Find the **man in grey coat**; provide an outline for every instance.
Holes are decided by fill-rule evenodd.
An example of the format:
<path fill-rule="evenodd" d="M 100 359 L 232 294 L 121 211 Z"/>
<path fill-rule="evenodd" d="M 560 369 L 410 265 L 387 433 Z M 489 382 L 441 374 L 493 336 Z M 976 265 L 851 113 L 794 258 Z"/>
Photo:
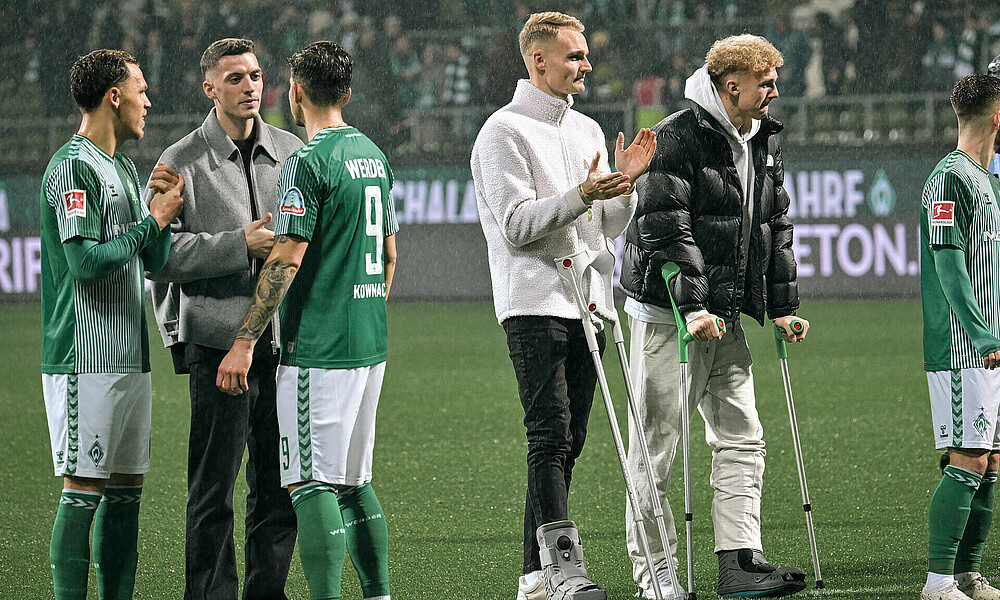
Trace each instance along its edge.
<path fill-rule="evenodd" d="M 156 317 L 165 345 L 171 349 L 177 373 L 190 373 L 191 423 L 188 453 L 188 499 L 186 517 L 185 600 L 236 600 L 239 586 L 233 537 L 233 490 L 246 446 L 248 450 L 244 600 L 285 599 L 284 586 L 295 543 L 296 523 L 288 494 L 281 488 L 279 478 L 279 441 L 275 402 L 278 330 L 275 322 L 264 335 L 271 341 L 257 344 L 258 354 L 249 375 L 249 390 L 235 397 L 219 392 L 215 384 L 216 372 L 251 302 L 256 277 L 273 244 L 273 233 L 265 228 L 277 206 L 277 182 L 283 162 L 303 144 L 297 136 L 265 124 L 258 114 L 263 82 L 252 40 L 222 39 L 209 46 L 201 60 L 205 94 L 216 105 L 201 126 L 165 150 L 159 161 L 174 165 L 188 183 L 184 191 L 185 209 L 172 224 L 173 237 L 167 267 L 151 277 Z"/>

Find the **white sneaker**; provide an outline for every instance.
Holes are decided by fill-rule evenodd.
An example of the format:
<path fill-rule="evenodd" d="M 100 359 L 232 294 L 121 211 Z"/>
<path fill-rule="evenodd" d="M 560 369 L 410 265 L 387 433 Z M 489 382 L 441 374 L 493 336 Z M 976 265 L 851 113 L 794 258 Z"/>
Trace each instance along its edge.
<path fill-rule="evenodd" d="M 670 577 L 670 572 L 666 565 L 656 570 L 656 578 L 659 583 L 661 593 L 663 600 L 674 600 L 678 591 L 675 589 Z M 655 591 L 651 589 L 636 590 L 635 597 L 645 600 L 656 600 Z M 678 564 L 675 560 L 675 572 Z"/>
<path fill-rule="evenodd" d="M 979 573 L 965 573 L 956 575 L 956 579 L 958 583 L 959 590 L 974 600 L 1000 600 L 1000 590 L 994 588 L 984 576 Z"/>
<path fill-rule="evenodd" d="M 969 596 L 959 590 L 957 583 L 953 582 L 951 586 L 942 591 L 934 592 L 930 593 L 924 592 L 921 593 L 921 600 L 971 600 Z"/>
<path fill-rule="evenodd" d="M 518 582 L 518 592 L 515 600 L 547 600 L 547 596 L 544 578 L 540 574 L 531 585 L 526 585 L 524 576 L 519 577 Z"/>

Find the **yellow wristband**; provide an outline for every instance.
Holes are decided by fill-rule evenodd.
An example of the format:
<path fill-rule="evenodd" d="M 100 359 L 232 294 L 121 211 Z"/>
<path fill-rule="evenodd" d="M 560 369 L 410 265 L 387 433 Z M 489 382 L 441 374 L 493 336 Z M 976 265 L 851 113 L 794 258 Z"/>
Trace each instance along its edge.
<path fill-rule="evenodd" d="M 593 199 L 587 196 L 584 191 L 581 183 L 579 184 L 577 189 L 581 199 L 585 205 L 589 208 L 593 205 Z"/>

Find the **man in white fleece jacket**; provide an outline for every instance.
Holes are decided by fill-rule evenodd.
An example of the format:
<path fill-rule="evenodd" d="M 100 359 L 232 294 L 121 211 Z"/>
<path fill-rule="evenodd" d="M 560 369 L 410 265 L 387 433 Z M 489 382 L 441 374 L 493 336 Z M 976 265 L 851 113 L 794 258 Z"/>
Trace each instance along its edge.
<path fill-rule="evenodd" d="M 616 173 L 609 172 L 604 134 L 596 122 L 572 109 L 572 95 L 583 91 L 585 75 L 591 71 L 583 26 L 577 19 L 555 12 L 532 14 L 519 35 L 520 49 L 531 79 L 519 81 L 512 102 L 491 116 L 480 131 L 473 149 L 471 163 L 481 222 L 487 242 L 496 314 L 505 331 L 523 408 L 528 443 L 526 500 L 524 526 L 524 576 L 520 578 L 517 598 L 531 600 L 550 598 L 604 599 L 604 591 L 589 581 L 584 570 L 574 571 L 570 565 L 554 564 L 567 553 L 547 552 L 540 558 L 540 543 L 574 541 L 573 555 L 582 557 L 574 524 L 567 520 L 567 495 L 573 467 L 583 448 L 597 377 L 586 343 L 579 310 L 556 270 L 555 259 L 586 248 L 603 248 L 603 238 L 620 236 L 635 210 L 634 181 L 647 167 L 656 145 L 650 129 L 641 130 L 627 150 L 620 132 L 615 152 Z M 602 284 L 594 278 L 590 282 L 591 296 L 596 298 Z"/>

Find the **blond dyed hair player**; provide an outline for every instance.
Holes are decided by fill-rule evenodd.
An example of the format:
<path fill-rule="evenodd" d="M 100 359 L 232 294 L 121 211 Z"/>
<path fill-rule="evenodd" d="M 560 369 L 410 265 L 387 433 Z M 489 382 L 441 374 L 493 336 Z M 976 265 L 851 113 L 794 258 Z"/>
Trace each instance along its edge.
<path fill-rule="evenodd" d="M 184 178 L 162 163 L 153 170 L 149 185 L 153 191 L 148 210 L 141 200 L 138 175 L 132 161 L 117 150 L 124 141 L 143 138 L 144 118 L 151 105 L 146 95 L 146 83 L 136 58 L 119 50 L 96 50 L 77 60 L 70 69 L 70 89 L 83 116 L 79 131 L 53 155 L 42 179 L 41 210 L 42 382 L 55 472 L 64 482 L 49 547 L 55 600 L 86 600 L 90 561 L 93 556 L 100 599 L 132 598 L 138 558 L 138 519 L 143 477 L 150 465 L 151 382 L 142 272 L 160 270 L 166 262 L 172 236 L 168 224 L 181 211 Z"/>
<path fill-rule="evenodd" d="M 602 249 L 606 237 L 618 237 L 634 211 L 633 181 L 646 169 L 656 145 L 650 130 L 641 130 L 627 149 L 620 132 L 614 152 L 616 172 L 611 172 L 603 131 L 596 122 L 573 109 L 573 96 L 585 90 L 586 75 L 591 71 L 583 25 L 576 18 L 557 12 L 531 14 L 520 34 L 519 45 L 529 78 L 520 80 L 510 103 L 489 117 L 476 139 L 471 158 L 480 219 L 487 242 L 496 316 L 505 331 L 524 415 L 528 446 L 522 577 L 518 581 L 517 599 L 553 599 L 604 600 L 607 593 L 588 578 L 577 528 L 567 515 L 567 495 L 575 463 L 583 449 L 597 379 L 577 306 L 557 272 L 554 260 L 586 248 Z M 599 277 L 593 276 L 589 293 L 596 298 L 601 292 Z"/>
<path fill-rule="evenodd" d="M 667 117 L 653 128 L 659 145 L 647 172 L 637 183 L 639 203 L 623 249 L 621 284 L 628 297 L 625 306 L 631 332 L 630 377 L 637 393 L 657 490 L 649 491 L 646 477 L 639 477 L 641 454 L 630 451 L 628 458 L 640 499 L 659 494 L 667 517 L 669 548 L 663 548 L 658 537 L 649 539 L 655 565 L 647 565 L 629 506 L 626 510 L 627 544 L 639 597 L 654 598 L 657 585 L 665 598 L 675 598 L 680 588 L 670 578 L 668 561 L 675 561 L 677 538 L 666 495 L 681 433 L 680 374 L 676 325 L 661 267 L 668 260 L 681 268 L 671 290 L 696 346 L 691 350 L 689 406 L 703 414 L 707 441 L 713 448 L 711 482 L 714 489 L 712 512 L 719 569 L 716 591 L 720 596 L 763 597 L 786 595 L 805 589 L 804 572 L 796 567 L 778 567 L 765 560 L 762 547 L 760 509 L 764 467 L 763 429 L 757 412 L 750 353 L 741 323 L 741 313 L 763 324 L 770 318 L 790 343 L 803 340 L 809 323 L 795 316 L 798 300 L 788 196 L 783 189 L 783 164 L 777 137 L 783 126 L 768 115 L 768 105 L 778 97 L 777 70 L 784 58 L 764 37 L 740 34 L 716 41 L 706 55 L 706 62 L 686 81 L 687 108 Z M 636 427 L 629 426 L 629 449 L 641 444 Z M 650 506 L 640 506 L 650 528 L 655 527 Z M 795 318 L 803 324 L 801 333 L 794 334 L 789 326 Z M 717 328 L 717 318 L 725 320 L 726 332 Z"/>

